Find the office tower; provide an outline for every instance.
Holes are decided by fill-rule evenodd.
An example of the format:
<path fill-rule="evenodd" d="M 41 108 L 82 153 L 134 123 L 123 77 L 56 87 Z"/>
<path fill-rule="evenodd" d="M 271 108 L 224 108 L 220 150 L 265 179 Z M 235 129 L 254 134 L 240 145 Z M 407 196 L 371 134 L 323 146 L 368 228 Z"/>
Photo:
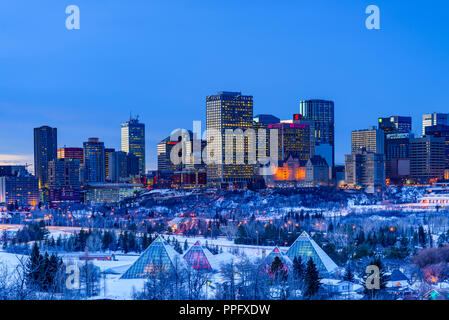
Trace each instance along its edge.
<path fill-rule="evenodd" d="M 445 159 L 446 163 L 445 165 L 445 169 L 449 169 L 449 126 L 445 125 L 433 125 L 435 126 L 430 126 L 426 127 L 425 135 L 428 136 L 439 137 L 443 137 L 445 140 Z"/>
<path fill-rule="evenodd" d="M 127 172 L 128 176 L 135 176 L 139 175 L 139 160 L 136 155 L 131 154 L 127 154 Z"/>
<path fill-rule="evenodd" d="M 79 160 L 81 165 L 83 163 L 84 159 L 83 152 L 83 148 L 75 147 L 61 147 L 63 148 L 58 148 L 57 153 L 57 157 L 58 159 L 62 159 Z"/>
<path fill-rule="evenodd" d="M 105 152 L 104 143 L 100 142 L 98 138 L 89 138 L 88 141 L 83 143 L 84 161 L 84 183 L 90 183 L 105 182 Z"/>
<path fill-rule="evenodd" d="M 172 141 L 170 136 L 164 139 L 158 143 L 157 148 L 158 170 L 164 172 L 169 173 L 173 173 L 182 170 L 186 165 L 188 161 L 188 156 L 192 154 L 192 145 L 191 143 L 192 133 L 188 131 L 189 137 L 179 135 L 176 141 Z M 175 145 L 178 151 L 177 155 L 180 159 L 179 163 L 172 161 L 171 156 L 172 151 Z M 185 154 L 183 154 L 182 150 L 185 150 Z M 181 143 L 182 145 L 178 145 Z M 189 163 L 191 162 L 189 159 Z"/>
<path fill-rule="evenodd" d="M 115 149 L 111 148 L 105 148 L 104 152 L 105 154 L 105 173 L 106 179 L 110 179 L 110 168 L 109 157 L 114 151 L 115 153 Z"/>
<path fill-rule="evenodd" d="M 367 192 L 372 193 L 374 192 L 376 188 L 382 187 L 385 183 L 385 175 L 384 154 L 369 152 L 364 148 L 361 148 L 350 154 L 345 156 L 345 162 L 346 184 L 353 186 L 359 186 L 365 188 Z"/>
<path fill-rule="evenodd" d="M 441 137 L 425 136 L 426 137 L 410 139 L 410 176 L 415 182 L 428 183 L 436 179 L 442 179 L 444 176 L 444 171 L 446 162 L 445 159 L 445 147 L 446 145 L 445 138 Z"/>
<path fill-rule="evenodd" d="M 395 134 L 387 134 L 386 137 L 385 153 L 386 165 L 386 177 L 391 183 L 396 184 L 400 184 L 405 182 L 405 180 L 409 178 L 410 174 L 410 139 L 414 138 L 414 135 L 411 133 L 397 133 Z"/>
<path fill-rule="evenodd" d="M 438 125 L 449 125 L 449 114 L 447 113 L 434 113 L 430 114 L 424 114 L 422 120 L 422 134 L 423 136 L 427 133 L 425 133 L 426 127 Z"/>
<path fill-rule="evenodd" d="M 375 128 L 374 126 L 367 129 L 352 131 L 351 136 L 351 153 L 353 153 L 360 149 L 365 148 L 367 152 L 371 152 L 380 154 L 384 154 L 384 134 L 383 130 Z"/>
<path fill-rule="evenodd" d="M 52 160 L 49 164 L 49 174 L 48 172 L 49 180 L 48 184 L 49 186 L 49 201 L 52 206 L 56 206 L 62 202 L 81 202 L 80 168 L 81 164 L 79 159 L 60 158 L 60 159 Z"/>
<path fill-rule="evenodd" d="M 412 118 L 410 117 L 398 116 L 390 116 L 392 117 L 379 118 L 378 123 L 379 121 L 379 129 L 383 130 L 385 134 L 387 134 L 408 133 L 412 131 Z"/>
<path fill-rule="evenodd" d="M 312 133 L 315 145 L 328 144 L 332 149 L 332 162 L 327 164 L 332 168 L 335 166 L 335 144 L 334 140 L 335 136 L 334 127 L 334 102 L 332 101 L 313 99 L 315 100 L 310 100 L 300 101 L 300 111 L 296 120 L 300 120 L 311 121 L 314 132 Z"/>
<path fill-rule="evenodd" d="M 219 185 L 222 183 L 235 183 L 243 186 L 254 178 L 255 163 L 250 163 L 248 158 L 249 152 L 256 152 L 253 141 L 249 141 L 251 135 L 249 129 L 253 130 L 253 97 L 243 95 L 239 92 L 220 92 L 215 95 L 207 96 L 206 100 L 207 126 L 207 158 L 206 160 L 210 162 L 207 166 L 207 175 L 208 183 L 214 185 Z"/>
<path fill-rule="evenodd" d="M 122 179 L 128 177 L 128 169 L 127 171 L 128 161 L 126 152 L 120 151 L 116 151 L 118 152 L 113 152 L 109 154 L 109 177 L 112 182 L 119 182 L 121 178 Z"/>
<path fill-rule="evenodd" d="M 257 123 L 268 125 L 269 124 L 280 123 L 280 119 L 277 117 L 273 115 L 267 114 L 260 114 L 255 116 L 254 115 L 253 121 Z"/>
<path fill-rule="evenodd" d="M 121 150 L 129 154 L 133 154 L 138 158 L 139 164 L 139 174 L 145 174 L 145 125 L 139 122 L 138 118 L 134 119 L 131 118 L 128 122 L 121 124 Z"/>
<path fill-rule="evenodd" d="M 53 160 L 57 158 L 57 129 L 47 126 L 43 126 L 38 128 L 34 128 L 34 161 L 35 175 L 38 179 L 39 183 L 39 188 L 43 188 L 46 187 L 48 178 L 48 163 Z"/>
<path fill-rule="evenodd" d="M 268 124 L 268 130 L 274 129 L 278 130 L 278 161 L 284 161 L 290 156 L 297 158 L 301 161 L 307 161 L 312 156 L 313 150 L 313 143 L 311 140 L 311 124 L 289 123 L 280 123 L 276 124 Z"/>
<path fill-rule="evenodd" d="M 21 168 L 11 168 L 11 174 L 0 176 L 0 203 L 15 204 L 22 206 L 35 206 L 39 204 L 40 197 L 38 179 Z M 5 171 L 9 171 L 7 168 Z"/>

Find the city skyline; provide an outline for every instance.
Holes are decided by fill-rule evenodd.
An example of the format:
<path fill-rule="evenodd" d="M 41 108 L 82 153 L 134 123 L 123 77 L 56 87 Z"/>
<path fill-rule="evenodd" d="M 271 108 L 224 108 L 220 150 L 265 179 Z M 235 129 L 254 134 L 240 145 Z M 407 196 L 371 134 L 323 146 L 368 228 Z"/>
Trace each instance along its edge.
<path fill-rule="evenodd" d="M 8 32 L 0 35 L 4 48 L 0 61 L 4 75 L 0 83 L 0 158 L 2 162 L 33 163 L 32 128 L 44 125 L 58 128 L 60 147 L 64 145 L 78 147 L 89 137 L 98 137 L 109 147 L 120 150 L 120 124 L 128 118 L 129 113 L 138 114 L 147 126 L 147 169 L 157 169 L 156 145 L 175 128 L 190 128 L 193 120 L 205 121 L 204 98 L 218 91 L 239 91 L 254 96 L 254 114 L 272 114 L 283 119 L 290 119 L 293 113 L 299 113 L 299 100 L 326 99 L 335 101 L 335 134 L 336 164 L 344 164 L 344 154 L 349 153 L 351 131 L 376 125 L 378 118 L 392 115 L 411 116 L 413 120 L 413 133 L 420 135 L 422 114 L 447 111 L 449 92 L 444 75 L 449 68 L 447 39 L 449 35 L 443 19 L 438 18 L 448 5 L 440 0 L 430 8 L 417 5 L 417 1 L 406 5 L 377 1 L 381 11 L 381 30 L 371 31 L 364 27 L 366 3 L 323 1 L 305 4 L 290 2 L 288 8 L 270 3 L 264 10 L 253 1 L 243 4 L 231 1 L 224 6 L 216 3 L 187 5 L 180 2 L 150 4 L 141 1 L 130 7 L 119 3 L 106 7 L 81 0 L 77 1 L 81 11 L 81 30 L 69 31 L 64 27 L 64 5 L 26 4 L 27 10 L 18 21 L 11 12 L 23 11 L 24 0 L 0 5 L 2 20 Z M 226 49 L 222 53 L 210 54 L 206 40 L 219 36 L 245 44 L 246 51 Z M 134 17 L 139 24 L 120 23 L 120 27 L 113 26 L 115 19 L 128 21 Z M 227 22 L 229 16 L 237 19 L 231 27 Z M 220 66 L 222 71 L 215 74 L 209 71 Z M 302 50 L 312 46 L 317 50 Z M 139 39 L 153 39 L 144 43 Z M 173 26 L 167 21 L 178 21 Z M 155 43 L 160 50 L 154 50 Z"/>

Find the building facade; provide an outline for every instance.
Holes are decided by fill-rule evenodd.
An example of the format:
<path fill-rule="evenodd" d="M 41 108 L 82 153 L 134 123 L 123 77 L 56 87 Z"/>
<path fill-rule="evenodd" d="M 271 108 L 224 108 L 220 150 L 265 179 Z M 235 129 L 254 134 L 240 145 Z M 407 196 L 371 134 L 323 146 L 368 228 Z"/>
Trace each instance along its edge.
<path fill-rule="evenodd" d="M 443 137 L 424 136 L 426 137 L 410 139 L 410 178 L 417 183 L 428 183 L 438 179 L 443 179 L 445 166 L 446 165 L 445 152 L 446 143 Z"/>
<path fill-rule="evenodd" d="M 412 130 L 412 119 L 411 117 L 403 116 L 390 116 L 392 117 L 379 118 L 378 123 L 379 121 L 379 129 L 383 130 L 385 134 L 391 134 L 410 133 Z"/>
<path fill-rule="evenodd" d="M 449 114 L 447 113 L 432 113 L 430 114 L 424 114 L 422 118 L 422 135 L 424 136 L 426 133 L 426 127 L 438 125 L 449 125 Z"/>
<path fill-rule="evenodd" d="M 131 119 L 125 123 L 121 124 L 121 150 L 128 154 L 132 154 L 138 158 L 139 168 L 139 174 L 144 175 L 146 170 L 145 159 L 145 124 L 141 123 L 138 119 Z"/>
<path fill-rule="evenodd" d="M 332 169 L 335 165 L 335 138 L 334 101 L 313 99 L 315 100 L 308 100 L 300 101 L 300 112 L 301 120 L 311 121 L 313 128 L 313 135 L 314 143 L 318 145 L 323 144 L 327 144 L 331 146 L 332 150 L 332 162 L 328 164 Z"/>
<path fill-rule="evenodd" d="M 357 151 L 345 156 L 345 172 L 346 176 L 345 181 L 348 186 L 359 186 L 365 188 L 367 192 L 374 192 L 376 189 L 385 185 L 385 168 L 384 153 L 380 154 L 366 151 L 367 149 L 363 148 L 357 150 Z"/>
<path fill-rule="evenodd" d="M 100 142 L 98 138 L 89 138 L 88 141 L 83 143 L 84 164 L 83 165 L 83 181 L 86 183 L 100 183 L 105 182 L 105 152 L 104 143 Z"/>
<path fill-rule="evenodd" d="M 0 176 L 0 203 L 13 204 L 17 204 L 20 206 L 35 206 L 39 204 L 40 201 L 39 186 L 38 178 L 27 173 L 26 174 L 22 173 L 15 174 L 8 176 Z"/>
<path fill-rule="evenodd" d="M 374 126 L 367 129 L 352 131 L 351 136 L 351 153 L 354 153 L 363 148 L 368 152 L 380 154 L 384 154 L 384 134 L 383 130 L 375 128 Z"/>
<path fill-rule="evenodd" d="M 58 148 L 57 154 L 57 158 L 60 159 L 79 160 L 81 164 L 84 163 L 83 148 L 73 147 L 61 147 L 63 148 Z"/>
<path fill-rule="evenodd" d="M 34 128 L 34 162 L 35 174 L 38 179 L 39 183 L 39 188 L 44 188 L 47 186 L 48 178 L 48 165 L 50 161 L 57 159 L 57 129 L 47 126 L 41 126 L 43 127 Z"/>
<path fill-rule="evenodd" d="M 233 133 L 244 135 L 247 130 L 253 130 L 253 97 L 243 95 L 239 92 L 220 92 L 217 94 L 206 97 L 207 147 L 206 157 L 208 162 L 207 169 L 207 174 L 208 184 L 218 186 L 231 183 L 244 185 L 254 179 L 255 163 L 249 163 L 248 155 L 250 150 L 254 145 L 249 146 L 248 136 L 244 136 L 242 140 L 233 135 Z M 229 148 L 230 159 L 226 157 L 226 148 Z"/>
<path fill-rule="evenodd" d="M 62 202 L 73 202 L 80 203 L 82 199 L 81 194 L 80 172 L 81 162 L 77 159 L 72 159 L 64 158 L 54 160 L 49 163 L 49 170 L 48 174 L 49 178 L 49 202 L 51 206 L 56 206 Z"/>

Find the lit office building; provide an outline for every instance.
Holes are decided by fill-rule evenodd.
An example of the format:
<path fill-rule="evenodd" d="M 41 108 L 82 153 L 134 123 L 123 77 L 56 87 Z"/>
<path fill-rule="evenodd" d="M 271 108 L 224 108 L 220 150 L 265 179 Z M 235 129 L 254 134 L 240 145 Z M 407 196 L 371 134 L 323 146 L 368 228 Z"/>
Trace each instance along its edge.
<path fill-rule="evenodd" d="M 106 179 L 111 179 L 110 172 L 110 168 L 109 157 L 114 151 L 115 153 L 115 149 L 111 148 L 105 148 L 104 150 L 105 158 L 105 162 L 104 160 L 105 166 L 105 175 Z"/>
<path fill-rule="evenodd" d="M 79 160 L 81 164 L 84 162 L 83 149 L 84 148 L 72 147 L 61 147 L 63 148 L 58 148 L 57 154 L 57 158 L 60 159 Z"/>
<path fill-rule="evenodd" d="M 328 144 L 332 149 L 332 161 L 328 164 L 332 169 L 335 164 L 335 145 L 334 138 L 335 140 L 334 115 L 334 101 L 320 100 L 315 99 L 311 100 L 300 101 L 300 110 L 298 120 L 310 121 L 314 132 L 312 134 L 315 145 Z"/>
<path fill-rule="evenodd" d="M 285 123 L 271 124 L 267 125 L 269 130 L 275 129 L 278 130 L 278 161 L 284 161 L 290 156 L 297 158 L 301 161 L 307 161 L 312 156 L 313 150 L 313 144 L 311 140 L 311 132 L 312 128 L 310 124 L 294 123 Z"/>
<path fill-rule="evenodd" d="M 121 125 L 121 150 L 129 154 L 133 154 L 138 158 L 139 166 L 139 174 L 145 174 L 145 124 L 139 122 L 138 119 L 130 119 L 129 121 Z"/>
<path fill-rule="evenodd" d="M 36 177 L 30 174 L 25 170 L 11 168 L 11 173 L 8 175 L 0 176 L 0 203 L 13 204 L 17 204 L 20 206 L 35 206 L 39 204 L 40 200 L 38 180 Z M 4 169 L 6 171 L 10 170 Z"/>
<path fill-rule="evenodd" d="M 410 140 L 410 176 L 415 182 L 422 183 L 428 183 L 434 180 L 444 178 L 444 171 L 446 163 L 445 154 L 445 149 L 446 145 L 445 138 L 441 137 L 426 136 L 421 138 L 415 138 Z"/>
<path fill-rule="evenodd" d="M 50 162 L 48 176 L 49 174 L 49 201 L 52 206 L 56 206 L 62 202 L 74 202 L 78 203 L 81 202 L 80 168 L 81 164 L 78 159 L 57 159 Z"/>
<path fill-rule="evenodd" d="M 354 153 L 360 149 L 365 148 L 367 152 L 370 152 L 380 154 L 384 154 L 384 134 L 383 130 L 375 128 L 374 126 L 367 129 L 352 131 L 351 136 L 351 153 Z"/>
<path fill-rule="evenodd" d="M 244 133 L 249 129 L 253 129 L 253 97 L 243 95 L 239 92 L 220 92 L 216 95 L 211 95 L 206 98 L 207 140 L 207 159 L 211 162 L 215 162 L 207 165 L 207 175 L 208 183 L 219 186 L 223 183 L 235 183 L 239 185 L 244 185 L 254 179 L 255 163 L 250 163 L 248 158 L 249 152 L 248 148 L 253 148 L 252 144 L 249 140 L 249 136 Z M 243 140 L 235 137 L 231 137 L 232 145 L 226 147 L 226 133 L 227 129 L 237 134 L 236 130 L 241 130 L 244 136 Z M 226 149 L 230 150 L 231 159 L 226 159 Z M 217 134 L 212 133 L 214 129 Z M 255 149 L 250 152 L 256 152 Z"/>
<path fill-rule="evenodd" d="M 88 141 L 83 143 L 84 161 L 83 168 L 84 182 L 86 183 L 105 182 L 105 152 L 104 143 L 100 142 L 98 138 L 89 138 Z"/>
<path fill-rule="evenodd" d="M 38 128 L 34 128 L 34 162 L 35 174 L 38 179 L 39 183 L 39 188 L 42 188 L 46 187 L 48 180 L 48 163 L 53 160 L 57 159 L 57 129 L 47 126 L 43 126 Z"/>
<path fill-rule="evenodd" d="M 379 129 L 383 130 L 385 134 L 393 134 L 408 133 L 412 131 L 412 119 L 411 117 L 399 116 L 390 116 L 392 117 L 379 118 Z"/>
<path fill-rule="evenodd" d="M 433 113 L 431 114 L 424 114 L 422 118 L 422 135 L 424 136 L 426 133 L 426 127 L 438 125 L 449 125 L 449 114 L 447 113 Z"/>
<path fill-rule="evenodd" d="M 358 149 L 349 155 L 345 155 L 345 171 L 346 175 L 345 182 L 350 186 L 359 186 L 365 188 L 367 192 L 372 193 L 378 188 L 384 186 L 385 182 L 385 174 L 384 153 L 379 154 L 371 152 L 367 152 L 365 148 Z"/>

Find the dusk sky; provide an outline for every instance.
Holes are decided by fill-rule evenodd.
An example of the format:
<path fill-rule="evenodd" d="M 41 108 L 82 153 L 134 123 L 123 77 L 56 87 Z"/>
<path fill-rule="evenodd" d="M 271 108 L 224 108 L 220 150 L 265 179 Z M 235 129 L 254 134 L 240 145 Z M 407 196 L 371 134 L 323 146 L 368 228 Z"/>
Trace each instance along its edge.
<path fill-rule="evenodd" d="M 449 112 L 449 4 L 447 0 L 419 1 L 387 0 L 315 0 L 311 1 L 199 0 L 184 1 L 164 0 L 72 0 L 36 0 L 0 1 L 0 163 L 33 163 L 33 128 L 42 125 L 58 127 L 58 146 L 80 146 L 89 137 L 99 137 L 107 147 L 120 148 L 120 124 L 128 120 L 130 113 L 139 115 L 147 130 L 147 169 L 156 169 L 156 144 L 176 128 L 192 129 L 192 120 L 202 120 L 205 129 L 205 96 L 222 91 L 237 91 L 254 96 L 254 114 L 271 113 L 283 119 L 290 119 L 293 113 L 299 113 L 299 100 L 315 98 L 335 100 L 336 164 L 344 164 L 344 155 L 350 151 L 350 132 L 376 124 L 379 116 L 401 115 L 413 117 L 413 131 L 420 135 L 422 113 Z M 380 7 L 381 30 L 367 30 L 365 9 L 370 3 Z M 72 4 L 80 7 L 80 30 L 67 30 L 65 8 Z"/>

